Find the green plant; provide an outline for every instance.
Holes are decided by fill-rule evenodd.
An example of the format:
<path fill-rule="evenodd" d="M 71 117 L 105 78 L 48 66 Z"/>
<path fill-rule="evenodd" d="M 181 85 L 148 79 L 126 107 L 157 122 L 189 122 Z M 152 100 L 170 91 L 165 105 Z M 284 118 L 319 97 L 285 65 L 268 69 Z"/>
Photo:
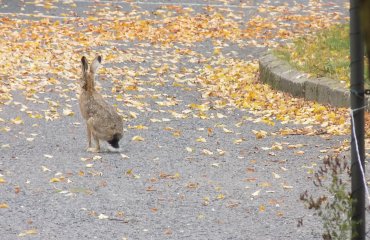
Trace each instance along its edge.
<path fill-rule="evenodd" d="M 305 191 L 300 198 L 306 205 L 310 209 L 315 210 L 315 215 L 318 215 L 322 220 L 324 232 L 322 236 L 324 240 L 345 240 L 350 239 L 351 229 L 352 229 L 351 216 L 351 210 L 352 200 L 350 196 L 348 183 L 349 177 L 349 167 L 344 157 L 341 158 L 337 155 L 332 155 L 325 158 L 323 162 L 323 166 L 315 173 L 314 184 L 316 187 L 324 189 L 326 193 L 317 197 L 310 195 Z"/>
<path fill-rule="evenodd" d="M 299 70 L 307 73 L 314 77 L 327 77 L 344 81 L 349 85 L 350 73 L 349 28 L 349 24 L 343 24 L 339 25 L 336 25 L 321 31 L 316 34 L 298 38 L 293 41 L 292 43 L 283 45 L 272 52 L 279 58 L 287 62 Z M 367 69 L 365 69 L 365 76 L 369 76 Z"/>

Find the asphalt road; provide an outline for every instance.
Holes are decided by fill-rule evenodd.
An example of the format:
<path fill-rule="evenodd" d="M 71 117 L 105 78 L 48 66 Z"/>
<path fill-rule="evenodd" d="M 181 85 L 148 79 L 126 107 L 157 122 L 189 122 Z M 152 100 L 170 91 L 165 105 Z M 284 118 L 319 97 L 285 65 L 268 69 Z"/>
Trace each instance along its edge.
<path fill-rule="evenodd" d="M 0 209 L 0 240 L 20 239 L 223 239 L 306 239 L 321 239 L 321 221 L 304 207 L 298 196 L 305 190 L 314 191 L 312 169 L 317 169 L 326 150 L 340 146 L 348 136 L 292 135 L 271 134 L 276 133 L 283 127 L 301 128 L 305 125 L 282 124 L 278 122 L 273 126 L 256 121 L 256 115 L 230 105 L 222 108 L 211 107 L 206 112 L 207 117 L 203 119 L 199 111 L 188 106 L 214 106 L 218 98 L 204 99 L 199 84 L 188 82 L 179 83 L 165 75 L 175 72 L 181 74 L 183 68 L 190 69 L 189 78 L 198 73 L 200 63 L 187 61 L 186 56 L 173 60 L 175 50 L 189 49 L 206 58 L 214 53 L 214 42 L 210 40 L 188 44 L 174 44 L 172 48 L 164 48 L 146 41 L 120 41 L 89 49 L 94 52 L 102 48 L 106 54 L 113 50 L 129 56 L 125 61 L 105 66 L 116 68 L 127 68 L 137 72 L 140 78 L 138 86 L 142 91 L 128 91 L 123 94 L 123 101 L 111 96 L 112 78 L 120 78 L 104 72 L 99 74 L 101 89 L 109 103 L 117 105 L 125 116 L 125 134 L 121 141 L 122 153 L 103 152 L 98 154 L 87 153 L 85 149 L 87 142 L 84 123 L 79 113 L 78 107 L 76 82 L 79 77 L 74 71 L 57 75 L 60 84 L 46 86 L 43 92 L 36 92 L 37 98 L 27 99 L 21 88 L 12 91 L 13 99 L 0 107 L 0 130 L 0 175 L 4 182 L 0 184 L 0 202 L 8 206 Z M 155 19 L 159 18 L 157 10 L 166 4 L 189 8 L 201 14 L 207 6 L 241 14 L 239 21 L 247 21 L 258 13 L 259 1 L 199 1 L 127 1 L 51 1 L 52 8 L 43 6 L 44 1 L 29 2 L 0 0 L 0 17 L 41 20 L 37 15 L 47 16 L 52 22 L 97 16 L 100 12 L 95 8 L 127 14 L 131 11 L 147 11 L 141 18 Z M 230 43 L 222 49 L 224 55 L 232 53 L 232 57 L 248 60 L 255 59 L 267 48 L 254 45 Z M 60 114 L 54 121 L 29 117 L 23 106 L 46 115 L 52 107 Z M 158 77 L 155 72 L 140 72 L 148 66 L 158 67 L 175 62 L 169 71 L 160 76 L 160 85 L 153 81 L 153 76 Z M 65 58 L 65 65 L 78 65 L 81 51 L 74 51 L 71 59 Z M 328 11 L 345 11 L 342 1 L 333 1 Z M 270 134 L 264 138 L 257 139 L 252 130 L 263 130 Z M 73 116 L 64 116 L 63 112 L 66 108 L 74 112 Z M 23 124 L 9 123 L 18 117 L 23 120 Z M 279 6 L 285 1 L 274 1 L 271 5 Z M 302 144 L 297 150 L 286 146 Z M 144 141 L 134 141 L 135 136 L 143 137 Z M 272 147 L 281 144 L 282 150 Z M 244 139 L 238 144 L 234 144 L 237 139 Z M 297 226 L 300 220 L 304 220 L 302 226 Z M 300 1 L 305 5 L 312 1 Z M 124 82 L 127 76 L 120 76 Z"/>

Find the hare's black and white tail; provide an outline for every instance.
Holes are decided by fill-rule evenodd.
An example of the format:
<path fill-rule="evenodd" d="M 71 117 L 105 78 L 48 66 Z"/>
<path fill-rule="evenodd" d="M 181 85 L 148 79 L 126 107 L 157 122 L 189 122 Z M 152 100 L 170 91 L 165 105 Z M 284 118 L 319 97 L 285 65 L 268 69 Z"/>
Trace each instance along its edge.
<path fill-rule="evenodd" d="M 114 134 L 112 140 L 107 141 L 110 145 L 110 146 L 114 148 L 113 150 L 118 151 L 119 149 L 119 142 L 122 137 L 123 136 L 119 133 L 115 133 L 117 134 Z"/>

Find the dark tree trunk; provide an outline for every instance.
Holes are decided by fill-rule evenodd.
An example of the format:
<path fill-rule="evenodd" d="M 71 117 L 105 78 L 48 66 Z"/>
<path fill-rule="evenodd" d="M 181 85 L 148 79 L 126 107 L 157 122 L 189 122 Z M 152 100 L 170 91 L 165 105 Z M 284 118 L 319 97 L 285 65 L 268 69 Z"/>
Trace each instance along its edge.
<path fill-rule="evenodd" d="M 361 0 L 360 3 L 360 11 L 361 25 L 361 29 L 363 34 L 365 45 L 366 50 L 365 50 L 367 58 L 370 60 L 370 0 Z M 370 63 L 368 60 L 368 63 L 367 67 L 369 71 L 368 72 L 370 75 Z"/>

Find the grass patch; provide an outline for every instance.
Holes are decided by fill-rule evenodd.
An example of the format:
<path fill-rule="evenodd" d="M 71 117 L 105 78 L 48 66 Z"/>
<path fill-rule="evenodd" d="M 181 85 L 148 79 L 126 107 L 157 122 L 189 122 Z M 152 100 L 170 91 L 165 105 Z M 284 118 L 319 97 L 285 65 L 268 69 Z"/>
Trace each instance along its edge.
<path fill-rule="evenodd" d="M 306 72 L 313 77 L 327 77 L 341 81 L 345 81 L 349 87 L 350 75 L 350 56 L 349 27 L 348 23 L 343 25 L 336 25 L 328 29 L 322 31 L 315 35 L 298 38 L 291 43 L 276 49 L 273 52 L 277 57 L 288 62 L 300 71 Z M 366 69 L 366 79 L 368 79 L 367 67 Z"/>

